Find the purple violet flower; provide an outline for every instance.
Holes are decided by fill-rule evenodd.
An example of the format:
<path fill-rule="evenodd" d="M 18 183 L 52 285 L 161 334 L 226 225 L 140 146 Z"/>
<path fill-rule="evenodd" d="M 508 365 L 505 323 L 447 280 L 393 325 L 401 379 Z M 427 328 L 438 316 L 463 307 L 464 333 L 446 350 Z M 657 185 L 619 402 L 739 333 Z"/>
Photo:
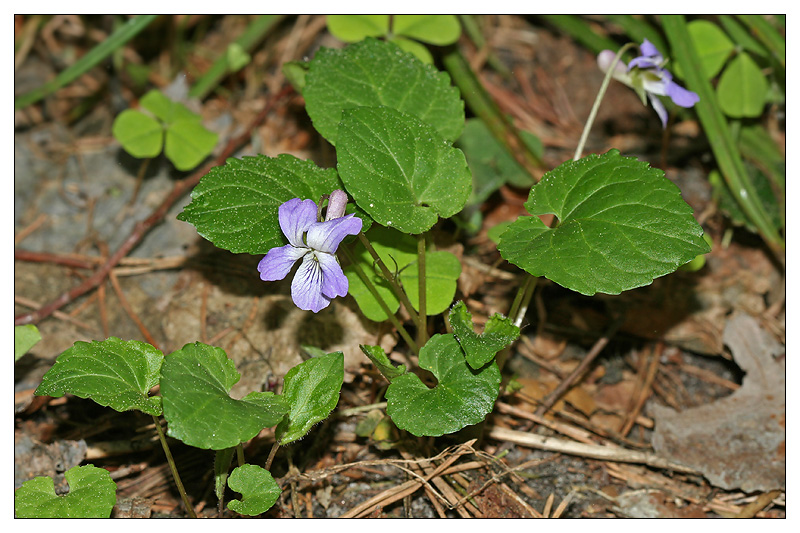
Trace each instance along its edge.
<path fill-rule="evenodd" d="M 661 120 L 662 127 L 666 127 L 667 119 L 667 112 L 665 106 L 657 96 L 668 96 L 676 105 L 686 108 L 693 107 L 699 100 L 699 96 L 695 93 L 684 88 L 673 81 L 672 74 L 664 67 L 666 61 L 658 50 L 652 43 L 645 39 L 640 47 L 641 55 L 630 61 L 626 68 L 622 63 L 617 62 L 612 76 L 619 81 L 633 88 L 646 106 L 648 98 Z M 597 57 L 598 66 L 606 73 L 609 69 L 616 54 L 610 50 L 604 50 Z"/>
<path fill-rule="evenodd" d="M 334 297 L 347 295 L 349 285 L 335 254 L 340 243 L 348 235 L 357 235 L 362 229 L 362 220 L 351 215 L 341 216 L 344 211 L 344 205 L 339 206 L 342 195 L 346 204 L 346 195 L 340 193 L 337 197 L 334 214 L 329 206 L 329 216 L 340 215 L 321 222 L 317 221 L 317 204 L 311 200 L 292 199 L 279 206 L 279 224 L 290 244 L 271 249 L 258 265 L 261 279 L 265 281 L 276 281 L 285 278 L 297 261 L 303 259 L 292 281 L 291 290 L 292 299 L 300 309 L 318 312 L 329 305 Z"/>

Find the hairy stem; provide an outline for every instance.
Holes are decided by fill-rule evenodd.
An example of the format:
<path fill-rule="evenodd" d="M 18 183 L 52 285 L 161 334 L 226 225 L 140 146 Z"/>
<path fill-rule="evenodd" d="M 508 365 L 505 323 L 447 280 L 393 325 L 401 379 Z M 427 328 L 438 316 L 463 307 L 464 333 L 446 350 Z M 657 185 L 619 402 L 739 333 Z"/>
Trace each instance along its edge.
<path fill-rule="evenodd" d="M 418 323 L 418 315 L 403 289 L 397 281 L 396 277 L 390 272 L 363 232 L 359 232 L 358 236 L 362 244 L 363 244 L 378 266 L 382 274 L 388 281 L 394 293 L 406 309 L 413 322 Z"/>
<path fill-rule="evenodd" d="M 191 518 L 197 518 L 193 508 L 190 503 L 181 480 L 174 460 L 166 440 L 163 430 L 157 417 L 153 415 L 153 420 L 166 457 L 172 473 L 173 477 L 182 500 L 187 512 Z"/>
<path fill-rule="evenodd" d="M 351 251 L 347 248 L 343 246 L 342 250 L 350 262 L 359 278 L 365 285 L 372 295 L 376 300 L 388 318 L 415 354 L 419 355 L 419 348 L 417 344 L 410 335 L 397 318 L 391 311 L 385 301 L 380 295 L 374 285 L 369 278 L 360 267 L 356 261 Z"/>
<path fill-rule="evenodd" d="M 424 234 L 417 235 L 418 275 L 418 282 L 419 298 L 417 342 L 419 346 L 423 346 L 427 341 L 428 336 L 427 327 L 426 292 L 426 239 Z"/>

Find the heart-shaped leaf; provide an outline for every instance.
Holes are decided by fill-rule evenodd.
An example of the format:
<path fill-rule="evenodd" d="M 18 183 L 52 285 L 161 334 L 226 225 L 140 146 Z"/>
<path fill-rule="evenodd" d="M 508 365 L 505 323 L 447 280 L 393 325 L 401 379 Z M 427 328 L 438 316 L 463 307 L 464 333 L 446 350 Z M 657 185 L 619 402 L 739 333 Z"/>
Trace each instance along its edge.
<path fill-rule="evenodd" d="M 14 327 L 14 348 L 15 362 L 24 355 L 36 344 L 41 340 L 41 335 L 36 325 L 29 324 Z"/>
<path fill-rule="evenodd" d="M 388 33 L 389 19 L 389 15 L 328 15 L 326 18 L 328 29 L 333 36 L 340 40 L 350 43 L 355 43 L 369 37 L 382 37 Z"/>
<path fill-rule="evenodd" d="M 479 369 L 494 358 L 497 353 L 519 337 L 520 331 L 509 318 L 504 317 L 498 313 L 492 316 L 485 325 L 483 334 L 475 334 L 473 327 L 472 316 L 464 302 L 460 301 L 449 312 L 449 321 L 455 337 L 463 350 L 469 365 L 474 369 Z"/>
<path fill-rule="evenodd" d="M 747 53 L 742 52 L 726 67 L 721 76 L 717 88 L 717 96 L 721 108 L 728 116 L 737 118 L 744 117 L 757 117 L 761 115 L 765 105 L 769 89 L 769 83 L 759 67 Z"/>
<path fill-rule="evenodd" d="M 394 15 L 393 34 L 402 35 L 424 42 L 440 46 L 444 46 L 455 43 L 461 34 L 461 28 L 456 15 Z"/>
<path fill-rule="evenodd" d="M 590 155 L 579 160 L 566 162 L 547 174 L 532 189 L 525 207 L 534 216 L 517 218 L 500 237 L 498 248 L 504 258 L 535 276 L 543 276 L 565 287 L 587 295 L 599 292 L 614 294 L 651 283 L 654 278 L 670 273 L 696 256 L 709 252 L 709 246 L 702 237 L 703 231 L 692 215 L 692 209 L 681 198 L 679 189 L 665 177 L 663 172 L 633 158 L 622 157 L 616 149 L 602 155 Z M 544 225 L 537 216 L 553 213 L 560 219 L 558 225 L 552 229 Z"/>
<path fill-rule="evenodd" d="M 278 216 L 278 206 L 293 198 L 311 199 L 318 203 L 320 197 L 342 187 L 334 169 L 322 169 L 310 161 L 304 161 L 286 154 L 282 154 L 275 158 L 261 156 L 228 159 L 225 165 L 212 168 L 192 191 L 192 201 L 177 218 L 190 223 L 196 227 L 199 234 L 221 248 L 237 253 L 265 254 L 272 248 L 287 244 L 279 225 Z"/>
<path fill-rule="evenodd" d="M 387 390 L 387 412 L 397 426 L 417 436 L 439 436 L 457 431 L 466 426 L 481 422 L 492 409 L 498 395 L 501 376 L 498 366 L 493 362 L 480 370 L 473 370 L 468 366 L 460 346 L 452 334 L 436 334 L 420 349 L 419 366 L 433 373 L 439 383 L 431 390 L 414 373 L 408 373 L 394 378 Z"/>
<path fill-rule="evenodd" d="M 162 150 L 164 138 L 164 130 L 161 124 L 155 119 L 137 110 L 127 109 L 117 116 L 112 126 L 112 134 L 120 143 L 125 151 L 137 158 L 152 158 L 157 156 Z"/>
<path fill-rule="evenodd" d="M 232 500 L 227 504 L 230 509 L 242 515 L 253 516 L 263 513 L 270 509 L 281 495 L 281 488 L 274 479 L 270 472 L 259 466 L 249 464 L 245 464 L 234 469 L 228 479 L 228 486 L 236 492 L 242 494 L 242 500 Z"/>
<path fill-rule="evenodd" d="M 310 359 L 292 368 L 284 378 L 283 396 L 290 407 L 289 413 L 277 426 L 275 432 L 277 442 L 281 445 L 285 445 L 301 438 L 306 435 L 313 425 L 327 417 L 337 404 L 344 377 L 344 357 L 342 352 L 336 352 Z"/>
<path fill-rule="evenodd" d="M 448 309 L 452 303 L 457 287 L 457 281 L 461 273 L 461 263 L 452 253 L 445 251 L 435 251 L 425 253 L 426 291 L 426 315 L 437 315 Z M 414 308 L 418 310 L 419 306 L 419 268 L 416 260 L 404 268 L 400 274 L 400 280 L 407 295 Z"/>
<path fill-rule="evenodd" d="M 462 152 L 440 137 L 432 127 L 412 116 L 388 107 L 363 107 L 345 110 L 339 128 L 339 143 L 337 147 L 338 168 L 343 183 L 358 205 L 378 223 L 408 233 L 421 233 L 431 228 L 440 216 L 446 218 L 458 213 L 464 206 L 471 191 L 471 175 Z"/>
<path fill-rule="evenodd" d="M 364 106 L 388 106 L 417 117 L 424 122 L 432 126 L 446 139 L 453 141 L 462 133 L 464 122 L 464 105 L 458 90 L 451 85 L 449 76 L 424 63 L 412 55 L 402 51 L 395 44 L 370 38 L 341 50 L 320 49 L 311 62 L 303 92 L 307 111 L 319 133 L 334 145 L 338 144 L 338 125 L 342 117 L 343 110 Z"/>
<path fill-rule="evenodd" d="M 239 401 L 229 396 L 229 390 L 241 379 L 233 363 L 222 349 L 197 342 L 172 353 L 165 358 L 161 371 L 161 393 L 163 398 L 164 416 L 168 423 L 168 434 L 193 447 L 218 450 L 235 446 L 252 438 L 262 429 L 276 425 L 289 410 L 287 403 L 281 397 L 269 392 L 252 392 Z"/>
<path fill-rule="evenodd" d="M 199 121 L 190 119 L 181 119 L 172 123 L 166 131 L 165 148 L 165 155 L 175 166 L 178 170 L 185 171 L 193 169 L 209 155 L 215 147 L 218 138 L 217 134 L 206 129 Z"/>
<path fill-rule="evenodd" d="M 65 478 L 70 488 L 70 492 L 62 496 L 56 496 L 52 477 L 37 477 L 24 483 L 15 492 L 14 499 L 15 511 L 17 518 L 109 518 L 116 501 L 116 485 L 107 470 L 90 465 L 72 467 L 65 474 Z"/>
<path fill-rule="evenodd" d="M 687 26 L 693 44 L 701 63 L 703 71 L 709 80 L 718 74 L 731 54 L 735 50 L 736 46 L 716 24 L 707 20 L 693 20 Z M 679 77 L 683 77 L 682 67 L 676 62 L 674 71 Z"/>
<path fill-rule="evenodd" d="M 140 106 L 146 109 L 163 122 L 168 125 L 180 120 L 193 120 L 200 123 L 201 118 L 198 114 L 194 113 L 181 103 L 173 101 L 161 92 L 154 89 L 145 94 L 140 100 Z"/>
<path fill-rule="evenodd" d="M 35 394 L 59 397 L 68 393 L 83 398 L 88 398 L 100 404 L 121 412 L 134 409 L 153 415 L 161 415 L 161 397 L 149 397 L 149 390 L 159 383 L 159 373 L 164 355 L 151 345 L 136 340 L 126 341 L 113 337 L 103 341 L 84 342 L 80 340 L 60 355 L 53 366 L 44 376 Z"/>

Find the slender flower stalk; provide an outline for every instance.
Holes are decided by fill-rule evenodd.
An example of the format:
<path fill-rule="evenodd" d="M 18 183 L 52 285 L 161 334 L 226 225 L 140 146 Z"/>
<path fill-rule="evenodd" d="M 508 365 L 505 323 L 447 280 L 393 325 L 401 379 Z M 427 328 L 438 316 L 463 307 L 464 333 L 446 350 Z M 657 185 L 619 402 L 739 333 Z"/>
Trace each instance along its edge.
<path fill-rule="evenodd" d="M 334 191 L 329 202 L 326 221 L 317 221 L 318 206 L 313 200 L 292 199 L 279 206 L 279 225 L 290 244 L 271 249 L 258 265 L 261 279 L 265 281 L 276 281 L 285 278 L 298 260 L 302 260 L 292 281 L 291 292 L 294 303 L 301 309 L 316 313 L 328 306 L 333 298 L 347 295 L 349 285 L 335 254 L 340 243 L 348 235 L 357 235 L 362 229 L 362 220 L 351 215 L 343 216 L 347 195 L 342 191 Z"/>
<path fill-rule="evenodd" d="M 598 65 L 605 73 L 612 69 L 612 76 L 619 81 L 633 88 L 642 100 L 643 104 L 647 104 L 648 99 L 662 122 L 662 127 L 666 127 L 668 115 L 665 106 L 658 96 L 668 96 L 676 105 L 686 108 L 693 107 L 699 100 L 699 96 L 695 93 L 684 88 L 672 80 L 673 76 L 665 67 L 667 61 L 652 43 L 645 39 L 640 47 L 641 55 L 628 62 L 627 68 L 621 64 L 612 65 L 615 55 L 611 50 L 604 50 L 597 57 Z"/>

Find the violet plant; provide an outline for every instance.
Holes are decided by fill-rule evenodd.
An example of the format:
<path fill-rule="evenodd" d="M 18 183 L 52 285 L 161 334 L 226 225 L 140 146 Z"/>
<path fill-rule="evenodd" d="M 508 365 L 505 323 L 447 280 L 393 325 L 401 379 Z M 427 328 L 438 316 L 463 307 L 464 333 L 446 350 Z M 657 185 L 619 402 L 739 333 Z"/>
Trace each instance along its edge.
<path fill-rule="evenodd" d="M 617 151 L 580 157 L 585 133 L 574 159 L 558 166 L 531 187 L 524 215 L 494 234 L 501 256 L 527 273 L 507 317 L 496 313 L 478 334 L 465 302 L 455 300 L 461 265 L 455 254 L 438 249 L 431 231 L 441 220 L 457 216 L 473 200 L 474 178 L 463 151 L 453 145 L 465 128 L 464 103 L 448 75 L 388 42 L 368 39 L 339 50 L 321 49 L 296 78 L 315 129 L 336 148 L 337 168 L 323 168 L 289 155 L 234 158 L 213 169 L 199 182 L 179 219 L 193 224 L 201 235 L 222 249 L 263 256 L 253 274 L 268 282 L 283 279 L 295 269 L 290 294 L 297 307 L 316 313 L 333 312 L 337 298 L 352 297 L 367 320 L 390 322 L 418 363 L 438 380 L 433 388 L 424 383 L 411 365 L 394 362 L 379 345 L 359 347 L 387 381 L 386 412 L 396 427 L 415 436 L 442 436 L 482 422 L 493 409 L 500 390 L 501 364 L 497 357 L 516 340 L 537 277 L 543 276 L 583 295 L 614 294 L 648 284 L 709 250 L 690 208 L 663 172 Z M 336 408 L 344 374 L 342 353 L 320 353 L 288 371 L 281 393 L 254 391 L 238 401 L 228 394 L 240 376 L 222 349 L 196 342 L 167 355 L 144 343 L 111 338 L 101 342 L 78 342 L 59 357 L 36 392 L 58 397 L 68 392 L 120 411 L 134 409 L 151 414 L 189 515 L 193 514 L 157 417 L 165 417 L 168 435 L 198 448 L 216 450 L 215 479 L 220 502 L 226 484 L 244 497 L 229 503 L 229 508 L 242 514 L 261 514 L 275 503 L 281 490 L 268 471 L 278 448 L 299 440 Z M 641 57 L 627 66 L 631 85 L 651 95 L 668 95 L 681 106 L 690 102 L 687 91 L 677 89 L 658 52 L 645 43 Z M 275 444 L 263 467 L 245 464 L 242 445 L 270 426 L 275 428 Z M 448 330 L 429 331 L 429 316 L 444 315 Z M 614 65 L 621 53 L 608 63 L 604 89 L 613 75 L 626 79 Z M 35 498 L 42 490 L 17 491 L 18 498 Z M 554 213 L 558 223 L 546 226 L 539 216 Z M 235 451 L 240 465 L 227 475 Z M 159 396 L 149 393 L 160 384 Z"/>

